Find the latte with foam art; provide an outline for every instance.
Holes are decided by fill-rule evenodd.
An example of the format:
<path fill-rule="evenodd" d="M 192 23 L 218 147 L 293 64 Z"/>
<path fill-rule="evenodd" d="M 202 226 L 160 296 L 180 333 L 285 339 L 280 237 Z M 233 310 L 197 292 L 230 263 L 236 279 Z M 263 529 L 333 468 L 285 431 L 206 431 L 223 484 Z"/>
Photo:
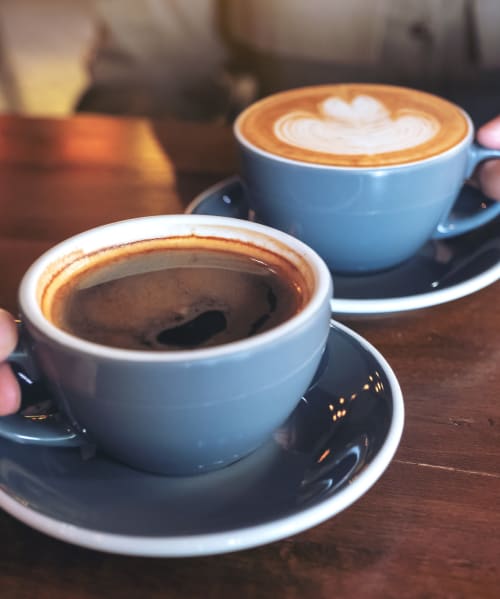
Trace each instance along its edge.
<path fill-rule="evenodd" d="M 356 155 L 363 154 L 373 155 L 415 147 L 430 140 L 439 132 L 440 124 L 434 117 L 423 112 L 406 111 L 394 119 L 383 104 L 371 96 L 359 95 L 349 104 L 335 97 L 328 98 L 318 106 L 318 114 L 297 111 L 286 114 L 275 122 L 274 131 L 276 137 L 285 143 L 316 152 Z"/>
<path fill-rule="evenodd" d="M 367 84 L 344 84 L 304 88 L 275 94 L 255 104 L 240 115 L 235 126 L 237 135 L 245 142 L 262 150 L 286 159 L 336 166 L 379 166 L 405 164 L 436 156 L 453 148 L 468 136 L 470 125 L 462 110 L 444 99 L 422 92 L 401 87 Z"/>

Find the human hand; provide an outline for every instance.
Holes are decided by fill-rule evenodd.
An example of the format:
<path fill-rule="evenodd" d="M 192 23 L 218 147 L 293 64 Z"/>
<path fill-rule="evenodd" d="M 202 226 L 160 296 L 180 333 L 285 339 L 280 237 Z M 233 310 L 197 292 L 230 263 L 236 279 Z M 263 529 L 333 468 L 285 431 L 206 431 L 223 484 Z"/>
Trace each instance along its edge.
<path fill-rule="evenodd" d="M 14 412 L 18 410 L 20 405 L 20 388 L 9 365 L 5 360 L 15 347 L 17 342 L 17 332 L 14 319 L 11 314 L 0 308 L 0 417 Z"/>
<path fill-rule="evenodd" d="M 488 160 L 479 166 L 476 176 L 479 184 L 484 194 L 488 197 L 500 201 L 500 160 Z M 478 129 L 477 134 L 477 141 L 484 146 L 493 149 L 500 149 L 500 115 Z"/>

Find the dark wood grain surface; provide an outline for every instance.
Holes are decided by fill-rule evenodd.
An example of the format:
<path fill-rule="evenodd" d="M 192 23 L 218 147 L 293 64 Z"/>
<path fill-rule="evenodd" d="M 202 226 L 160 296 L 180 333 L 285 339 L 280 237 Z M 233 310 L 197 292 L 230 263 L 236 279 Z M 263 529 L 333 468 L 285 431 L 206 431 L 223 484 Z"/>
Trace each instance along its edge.
<path fill-rule="evenodd" d="M 400 448 L 385 474 L 367 494 L 345 511 L 315 528 L 283 541 L 236 553 L 203 558 L 161 559 L 122 557 L 84 549 L 49 538 L 0 511 L 0 598 L 36 598 L 145 597 L 366 598 L 498 598 L 500 590 L 500 286 L 498 282 L 481 291 L 448 304 L 398 315 L 343 320 L 346 324 L 363 335 L 381 351 L 398 375 L 405 397 L 406 423 Z M 182 211 L 195 194 L 236 170 L 231 131 L 216 126 L 79 116 L 61 121 L 0 117 L 0 306 L 16 311 L 16 288 L 27 265 L 51 244 L 92 226 L 134 216 Z"/>

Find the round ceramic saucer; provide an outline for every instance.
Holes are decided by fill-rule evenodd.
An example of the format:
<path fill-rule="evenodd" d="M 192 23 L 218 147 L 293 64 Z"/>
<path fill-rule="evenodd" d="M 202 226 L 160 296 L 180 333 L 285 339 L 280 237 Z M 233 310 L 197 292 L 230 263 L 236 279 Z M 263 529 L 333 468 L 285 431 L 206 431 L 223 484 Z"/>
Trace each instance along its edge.
<path fill-rule="evenodd" d="M 460 298 L 484 288 L 500 279 L 500 217 L 493 222 L 470 233 L 446 240 L 437 240 L 429 242 L 411 259 L 399 266 L 389 270 L 368 275 L 350 276 L 333 273 L 335 296 L 332 302 L 332 313 L 337 314 L 379 314 L 424 308 Z M 242 184 L 238 177 L 232 177 L 208 189 L 193 200 L 187 208 L 188 213 L 221 215 L 246 219 L 250 217 Z M 451 220 L 462 214 L 473 214 L 491 203 L 478 190 L 466 185 L 455 205 Z"/>
<path fill-rule="evenodd" d="M 58 539 L 97 550 L 123 554 L 150 556 L 192 556 L 230 552 L 272 542 L 300 532 L 330 518 L 360 498 L 380 477 L 390 462 L 400 441 L 404 418 L 403 400 L 397 379 L 384 358 L 364 339 L 342 325 L 333 322 L 324 358 L 310 387 L 292 415 L 268 443 L 241 461 L 217 472 L 185 478 L 169 478 L 136 471 L 100 455 L 84 460 L 77 449 L 36 448 L 0 439 L 0 507 L 28 525 Z"/>

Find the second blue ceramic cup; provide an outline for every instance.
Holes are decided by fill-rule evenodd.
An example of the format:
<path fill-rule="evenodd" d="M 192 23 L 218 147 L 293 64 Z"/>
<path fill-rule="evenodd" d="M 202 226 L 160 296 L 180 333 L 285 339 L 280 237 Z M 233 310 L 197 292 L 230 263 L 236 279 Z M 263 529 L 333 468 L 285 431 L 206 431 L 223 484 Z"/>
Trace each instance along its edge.
<path fill-rule="evenodd" d="M 500 152 L 483 148 L 473 142 L 474 132 L 470 117 L 464 113 L 468 126 L 468 134 L 456 146 L 436 156 L 407 164 L 376 167 L 350 167 L 325 165 L 299 161 L 261 150 L 247 140 L 240 130 L 239 119 L 235 122 L 235 135 L 240 149 L 242 173 L 250 206 L 257 220 L 294 235 L 312 247 L 322 256 L 333 271 L 359 273 L 386 269 L 409 259 L 431 238 L 451 237 L 471 230 L 500 215 L 500 203 L 479 209 L 475 215 L 451 220 L 449 216 L 461 188 L 480 162 L 493 158 L 500 158 Z"/>

